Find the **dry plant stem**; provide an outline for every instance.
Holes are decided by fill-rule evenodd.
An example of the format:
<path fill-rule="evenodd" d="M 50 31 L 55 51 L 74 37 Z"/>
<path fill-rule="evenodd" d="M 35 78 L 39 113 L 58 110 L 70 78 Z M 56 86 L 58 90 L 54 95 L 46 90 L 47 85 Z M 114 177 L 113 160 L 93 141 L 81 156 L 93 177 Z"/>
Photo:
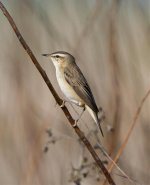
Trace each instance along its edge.
<path fill-rule="evenodd" d="M 30 57 L 32 61 L 43 78 L 48 87 L 55 99 L 58 104 L 61 105 L 63 101 L 61 100 L 53 87 L 45 72 L 40 65 L 29 47 L 23 38 L 18 29 L 15 23 L 10 15 L 2 3 L 0 1 L 0 8 L 12 27 L 16 35 L 23 47 L 26 51 Z M 97 165 L 102 171 L 104 174 L 110 185 L 115 185 L 115 184 L 109 173 L 103 164 L 94 150 L 92 146 L 85 136 L 84 135 L 82 131 L 76 126 L 74 129 L 77 134 L 91 154 L 95 161 Z M 70 124 L 73 126 L 75 123 L 75 122 L 71 115 L 66 106 L 64 106 L 63 108 L 62 106 L 62 111 L 63 111 Z"/>
<path fill-rule="evenodd" d="M 123 176 L 129 180 L 132 184 L 135 184 L 135 181 L 130 178 L 120 167 L 116 164 L 105 150 L 101 145 L 98 145 L 100 149 L 103 153 L 113 164 L 123 175 Z"/>
<path fill-rule="evenodd" d="M 144 104 L 146 100 L 150 94 L 150 88 L 142 99 L 139 106 L 136 111 L 135 115 L 131 124 L 131 126 L 128 131 L 125 138 L 123 143 L 122 144 L 115 157 L 113 160 L 115 163 L 117 162 L 123 151 L 126 145 L 133 130 L 137 122 L 137 120 Z M 111 172 L 114 166 L 114 163 L 111 163 L 109 167 L 108 166 L 108 171 Z"/>
<path fill-rule="evenodd" d="M 132 122 L 131 121 L 131 126 L 128 131 L 124 140 L 124 141 L 121 146 L 116 155 L 111 163 L 108 168 L 109 173 L 111 173 L 112 170 L 117 162 L 119 158 L 123 152 L 124 148 L 125 148 L 131 134 L 137 122 L 137 120 L 144 104 L 146 100 L 150 94 L 150 88 L 142 99 L 139 106 L 136 111 L 135 115 Z M 107 184 L 106 183 L 106 181 L 104 181 L 103 185 Z"/>
<path fill-rule="evenodd" d="M 110 63 L 112 71 L 112 78 L 113 90 L 113 94 L 114 108 L 115 106 L 113 118 L 112 125 L 115 131 L 112 136 L 112 138 L 110 142 L 109 151 L 110 155 L 114 152 L 116 144 L 118 140 L 120 124 L 121 106 L 121 101 L 120 86 L 119 81 L 120 71 L 118 59 L 118 55 L 117 30 L 117 19 L 116 21 L 118 14 L 118 0 L 113 0 L 112 3 L 112 5 L 109 14 L 110 23 L 109 27 L 110 33 Z"/>

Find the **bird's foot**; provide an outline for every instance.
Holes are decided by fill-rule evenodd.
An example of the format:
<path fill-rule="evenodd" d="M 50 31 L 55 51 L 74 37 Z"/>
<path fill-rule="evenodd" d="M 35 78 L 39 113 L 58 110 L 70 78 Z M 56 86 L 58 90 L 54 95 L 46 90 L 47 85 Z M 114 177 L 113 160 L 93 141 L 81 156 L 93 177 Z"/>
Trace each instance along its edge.
<path fill-rule="evenodd" d="M 80 120 L 78 119 L 76 120 L 75 120 L 73 125 L 72 125 L 74 128 L 77 127 L 77 122 Z"/>
<path fill-rule="evenodd" d="M 75 127 L 77 126 L 77 124 L 85 110 L 85 107 L 83 107 L 83 109 L 81 113 L 78 118 L 78 120 L 77 118 L 72 126 Z"/>
<path fill-rule="evenodd" d="M 66 101 L 64 99 L 62 103 L 60 106 L 60 108 L 63 108 L 65 105 Z"/>

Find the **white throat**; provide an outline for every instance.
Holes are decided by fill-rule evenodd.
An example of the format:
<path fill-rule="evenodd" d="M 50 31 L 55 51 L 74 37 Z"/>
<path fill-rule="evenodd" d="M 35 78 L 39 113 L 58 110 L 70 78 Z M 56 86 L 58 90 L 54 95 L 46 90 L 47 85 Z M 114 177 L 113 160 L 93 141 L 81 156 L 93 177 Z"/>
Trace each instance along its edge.
<path fill-rule="evenodd" d="M 58 67 L 58 63 L 55 59 L 51 58 L 52 61 L 56 69 Z"/>

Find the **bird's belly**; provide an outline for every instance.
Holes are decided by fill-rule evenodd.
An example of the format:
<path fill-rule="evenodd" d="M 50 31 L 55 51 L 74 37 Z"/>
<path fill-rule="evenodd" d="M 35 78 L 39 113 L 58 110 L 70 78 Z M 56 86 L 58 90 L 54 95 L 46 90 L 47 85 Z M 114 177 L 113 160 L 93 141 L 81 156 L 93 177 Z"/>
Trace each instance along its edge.
<path fill-rule="evenodd" d="M 68 83 L 65 79 L 63 75 L 58 73 L 55 75 L 57 76 L 57 80 L 61 90 L 65 96 L 69 99 L 69 101 L 73 102 L 73 103 L 78 105 L 79 106 L 83 106 L 84 104 L 84 103 L 80 97 L 78 96 L 74 90 Z"/>

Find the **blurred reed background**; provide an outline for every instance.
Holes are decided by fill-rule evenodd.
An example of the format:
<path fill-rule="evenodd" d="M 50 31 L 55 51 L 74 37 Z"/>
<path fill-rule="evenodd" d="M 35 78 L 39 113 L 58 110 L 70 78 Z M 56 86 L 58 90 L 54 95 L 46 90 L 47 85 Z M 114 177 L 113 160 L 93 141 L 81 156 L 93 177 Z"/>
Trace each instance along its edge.
<path fill-rule="evenodd" d="M 150 36 L 150 1 L 136 0 L 115 0 L 92 0 L 81 1 L 77 0 L 15 0 L 7 1 L 3 0 L 3 2 L 14 19 L 24 38 L 31 48 L 40 63 L 45 70 L 54 86 L 61 97 L 63 96 L 56 82 L 54 67 L 51 62 L 41 56 L 42 53 L 50 53 L 59 50 L 64 50 L 73 54 L 76 58 L 77 63 L 80 67 L 85 75 L 90 85 L 98 105 L 103 107 L 106 117 L 103 127 L 105 137 L 101 139 L 101 143 L 113 158 L 124 139 L 133 119 L 136 110 L 147 91 L 150 87 Z M 77 168 L 82 164 L 83 154 L 83 148 L 77 140 L 73 130 L 69 125 L 41 77 L 31 62 L 30 59 L 23 49 L 3 14 L 0 11 L 0 185 L 58 185 L 75 184 L 71 178 L 72 166 Z M 141 185 L 148 185 L 150 182 L 150 147 L 149 143 L 150 135 L 150 116 L 149 112 L 150 108 L 150 98 L 148 98 L 139 117 L 138 122 L 118 163 L 121 168 L 132 178 L 137 180 Z M 86 111 L 79 123 L 80 128 L 86 133 L 86 136 L 95 126 L 90 116 Z M 127 180 L 117 174 L 121 174 L 115 168 L 112 173 L 115 180 L 116 184 L 125 185 L 132 184 Z M 100 176 L 100 181 L 97 181 L 93 174 L 81 180 L 81 184 L 102 184 L 103 176 Z M 47 153 L 43 152 L 44 147 L 49 138 L 45 131 L 51 128 L 54 139 L 54 144 L 49 144 L 49 149 Z M 75 112 L 70 105 L 67 105 L 75 118 L 77 116 Z M 85 156 L 92 162 L 90 155 L 85 151 Z M 108 127 L 114 127 L 114 132 L 108 131 Z M 73 106 L 80 113 L 80 108 Z M 94 136 L 90 140 L 94 144 Z M 102 152 L 98 154 L 103 157 Z"/>

